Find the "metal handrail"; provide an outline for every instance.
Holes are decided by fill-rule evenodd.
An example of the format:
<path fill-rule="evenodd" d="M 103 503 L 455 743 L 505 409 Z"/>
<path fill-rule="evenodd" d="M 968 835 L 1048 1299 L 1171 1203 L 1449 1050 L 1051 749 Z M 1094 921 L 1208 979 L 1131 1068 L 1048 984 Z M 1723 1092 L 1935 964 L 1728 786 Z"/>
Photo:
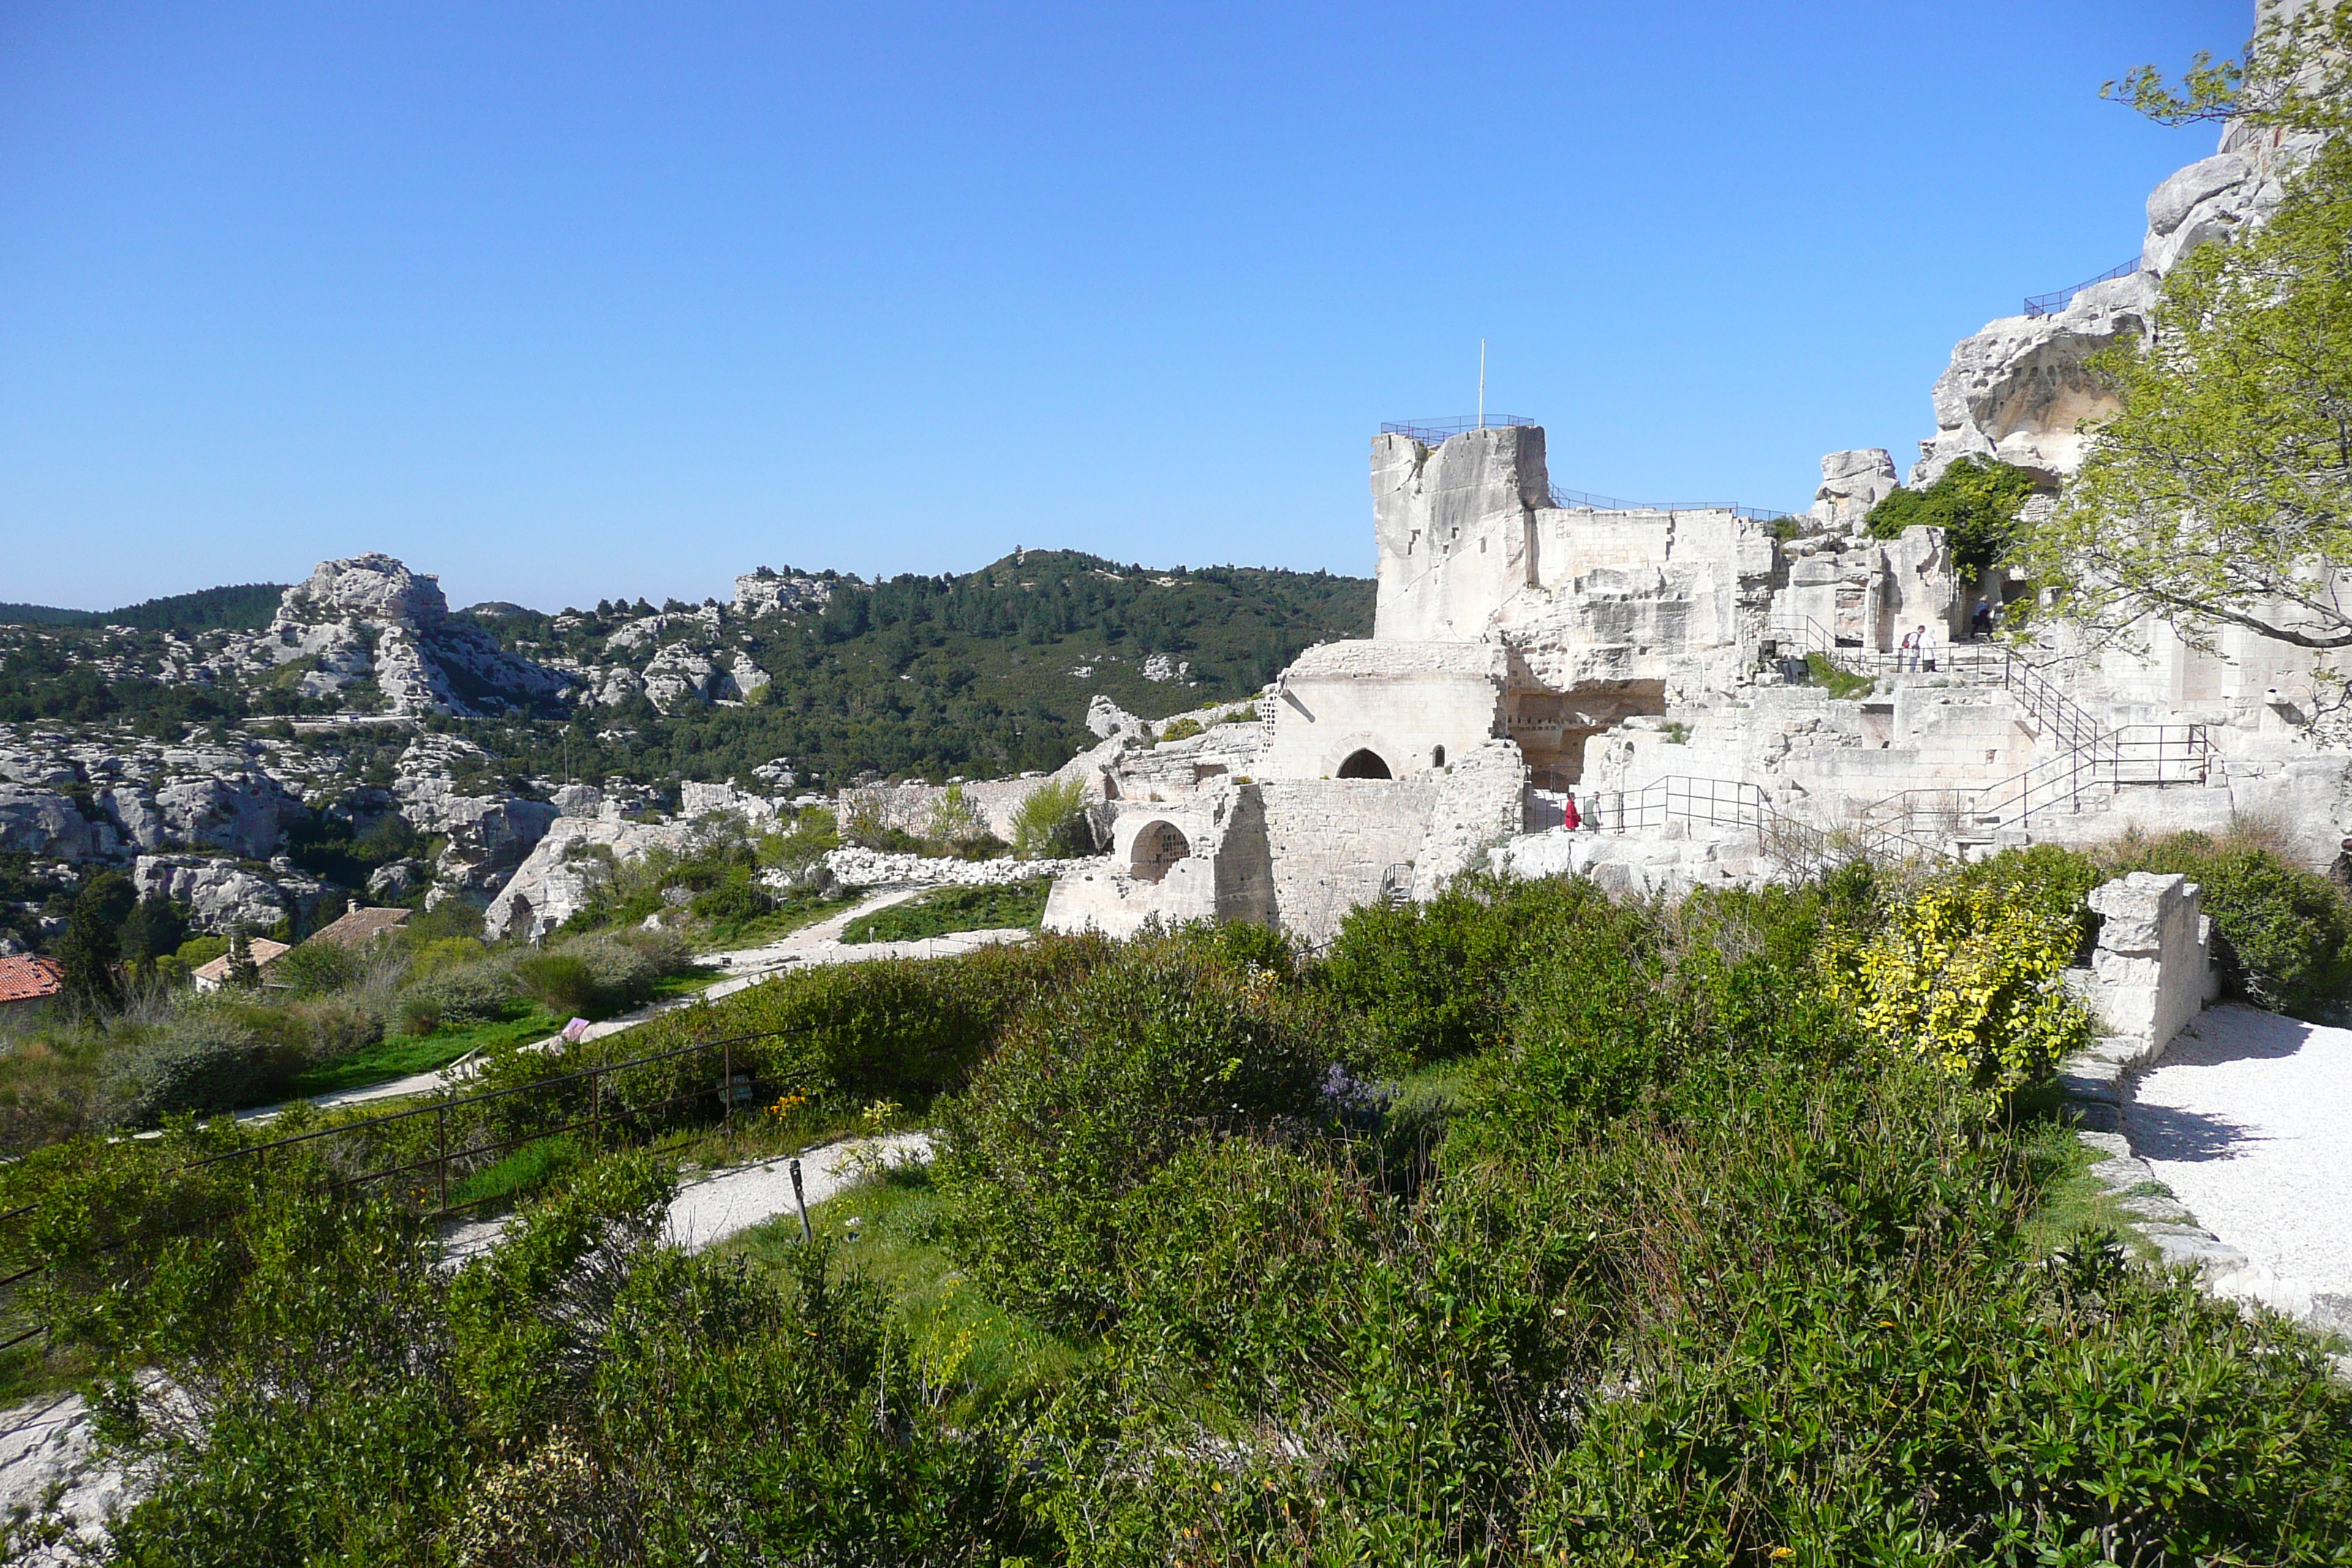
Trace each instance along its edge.
<path fill-rule="evenodd" d="M 1382 422 L 1380 434 L 1402 436 L 1428 446 L 1439 446 L 1452 437 L 1482 428 L 1515 428 L 1534 426 L 1537 421 L 1521 416 L 1488 416 L 1482 420 L 1473 416 L 1404 422 Z"/>
<path fill-rule="evenodd" d="M 1774 521 L 1791 515 L 1786 509 L 1758 508 L 1734 503 L 1647 502 L 1634 501 L 1568 489 L 1556 484 L 1549 486 L 1549 497 L 1552 507 L 1563 510 L 1587 509 L 1606 511 L 1654 511 L 1672 513 L 1688 511 L 1725 511 L 1754 521 Z"/>
<path fill-rule="evenodd" d="M 2096 277 L 2067 289 L 2024 299 L 2023 314 L 2031 319 L 2062 312 L 2080 292 L 2098 284 L 2128 276 L 2141 269 L 2141 259 L 2137 258 L 2111 268 Z"/>

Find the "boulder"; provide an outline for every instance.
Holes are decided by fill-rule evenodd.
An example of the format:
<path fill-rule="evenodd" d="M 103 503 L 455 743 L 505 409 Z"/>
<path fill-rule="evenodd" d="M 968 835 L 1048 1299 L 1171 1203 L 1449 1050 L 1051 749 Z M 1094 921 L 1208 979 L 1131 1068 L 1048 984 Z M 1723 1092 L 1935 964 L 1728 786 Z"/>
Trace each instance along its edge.
<path fill-rule="evenodd" d="M 1107 696 L 1098 694 L 1091 700 L 1086 720 L 1087 730 L 1099 739 L 1108 741 L 1116 738 L 1149 738 L 1150 727 L 1147 721 L 1121 709 Z"/>
<path fill-rule="evenodd" d="M 297 872 L 280 871 L 268 877 L 228 858 L 182 855 L 140 856 L 133 866 L 132 882 L 142 898 L 155 890 L 189 908 L 191 923 L 196 930 L 221 934 L 236 926 L 266 928 L 290 915 L 307 925 L 315 918 L 320 900 L 329 890 L 325 883 Z"/>
<path fill-rule="evenodd" d="M 380 904 L 400 904 L 407 902 L 431 884 L 431 868 L 422 860 L 404 858 L 379 867 L 369 876 L 365 891 L 371 900 Z"/>
<path fill-rule="evenodd" d="M 26 853 L 43 858 L 79 861 L 92 858 L 99 844 L 91 826 L 68 796 L 11 784 L 0 784 L 0 850 Z"/>
<path fill-rule="evenodd" d="M 1813 521 L 1832 532 L 1859 533 L 1870 510 L 1900 485 L 1892 455 L 1884 448 L 1871 448 L 1829 453 L 1821 459 L 1822 480 L 1809 514 Z"/>

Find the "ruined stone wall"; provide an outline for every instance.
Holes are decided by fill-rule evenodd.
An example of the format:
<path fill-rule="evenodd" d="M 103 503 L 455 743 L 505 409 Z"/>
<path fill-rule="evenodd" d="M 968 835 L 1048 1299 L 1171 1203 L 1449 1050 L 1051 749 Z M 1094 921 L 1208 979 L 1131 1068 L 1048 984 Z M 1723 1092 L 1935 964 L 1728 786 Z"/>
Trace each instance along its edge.
<path fill-rule="evenodd" d="M 1500 721 L 1499 703 L 1508 668 L 1504 648 L 1496 643 L 1355 642 L 1324 645 L 1303 655 L 1285 674 L 1275 701 L 1274 738 L 1261 763 L 1265 777 L 1318 779 L 1337 776 L 1345 760 L 1360 750 L 1380 756 L 1392 779 L 1440 769 L 1494 737 Z"/>
<path fill-rule="evenodd" d="M 1549 504 L 1542 429 L 1520 426 L 1475 430 L 1454 437 L 1434 449 L 1404 436 L 1382 435 L 1372 442 L 1371 487 L 1379 557 L 1375 639 L 1431 642 L 1473 639 L 1482 635 L 1500 604 L 1530 581 L 1529 523 L 1535 509 Z"/>
<path fill-rule="evenodd" d="M 1013 815 L 1031 794 L 1050 781 L 1047 774 L 1031 774 L 1013 779 L 967 783 L 956 786 L 912 784 L 847 787 L 837 792 L 836 809 L 844 820 L 867 808 L 877 814 L 881 826 L 926 837 L 950 787 L 961 788 L 964 801 L 985 821 L 989 832 L 1009 843 L 1013 833 Z"/>
<path fill-rule="evenodd" d="M 1419 860 L 1440 795 L 1439 782 L 1425 776 L 1398 781 L 1277 780 L 1256 785 L 1264 808 L 1265 833 L 1270 853 L 1273 914 L 1277 928 L 1310 942 L 1328 942 L 1350 908 L 1376 900 L 1390 867 Z"/>

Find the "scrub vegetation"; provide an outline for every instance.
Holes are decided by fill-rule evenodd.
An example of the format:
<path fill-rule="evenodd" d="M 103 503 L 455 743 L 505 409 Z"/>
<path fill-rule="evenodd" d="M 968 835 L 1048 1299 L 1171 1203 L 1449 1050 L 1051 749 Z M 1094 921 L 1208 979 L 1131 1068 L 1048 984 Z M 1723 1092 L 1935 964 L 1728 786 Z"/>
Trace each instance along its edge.
<path fill-rule="evenodd" d="M 2039 850 L 1940 879 L 1846 869 L 1819 887 L 1624 905 L 1583 882 L 1467 879 L 1424 906 L 1360 910 L 1315 962 L 1255 927 L 1189 928 L 798 973 L 579 1047 L 562 1068 L 758 1030 L 731 1058 L 779 1107 L 936 1130 L 930 1167 L 876 1175 L 817 1214 L 814 1245 L 791 1219 L 693 1258 L 656 1245 L 670 1168 L 617 1131 L 538 1143 L 478 1179 L 521 1200 L 502 1244 L 453 1275 L 404 1202 L 356 1197 L 320 1152 L 185 1166 L 244 1135 L 179 1120 L 158 1140 L 52 1147 L 0 1173 L 9 1201 L 41 1198 L 25 1240 L 58 1355 L 89 1371 L 111 1438 L 154 1472 L 114 1541 L 121 1561 L 163 1563 L 1841 1563 L 2345 1562 L 2352 1559 L 2352 1397 L 2305 1331 L 2221 1304 L 2137 1262 L 2079 1190 L 2082 1159 L 2044 1085 L 2071 1015 L 2053 974 L 2081 942 L 2091 861 Z M 630 1099 L 686 1091 L 709 1075 L 690 1058 L 634 1069 Z M 563 1107 L 526 1093 L 469 1109 L 520 1136 Z M 554 1077 L 559 1064 L 518 1056 L 493 1064 L 499 1087 Z"/>

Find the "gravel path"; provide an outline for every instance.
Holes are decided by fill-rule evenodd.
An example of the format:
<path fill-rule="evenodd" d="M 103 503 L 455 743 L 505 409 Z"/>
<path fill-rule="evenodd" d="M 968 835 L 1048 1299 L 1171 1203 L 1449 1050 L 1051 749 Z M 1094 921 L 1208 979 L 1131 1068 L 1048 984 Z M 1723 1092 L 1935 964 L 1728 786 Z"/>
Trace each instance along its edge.
<path fill-rule="evenodd" d="M 2137 1082 L 2123 1114 L 2131 1145 L 2200 1223 L 2251 1260 L 2251 1267 L 2216 1281 L 2216 1289 L 2345 1330 L 2352 1330 L 2352 1030 L 2320 1026 L 2233 1005 L 2207 1011 Z"/>
<path fill-rule="evenodd" d="M 787 1159 L 713 1173 L 681 1188 L 670 1205 L 664 1240 L 688 1252 L 701 1251 L 738 1233 L 794 1210 Z M 906 1133 L 879 1138 L 845 1140 L 801 1156 L 804 1200 L 813 1206 L 829 1198 L 855 1181 L 867 1162 L 914 1163 L 929 1159 L 931 1140 L 924 1133 Z"/>

